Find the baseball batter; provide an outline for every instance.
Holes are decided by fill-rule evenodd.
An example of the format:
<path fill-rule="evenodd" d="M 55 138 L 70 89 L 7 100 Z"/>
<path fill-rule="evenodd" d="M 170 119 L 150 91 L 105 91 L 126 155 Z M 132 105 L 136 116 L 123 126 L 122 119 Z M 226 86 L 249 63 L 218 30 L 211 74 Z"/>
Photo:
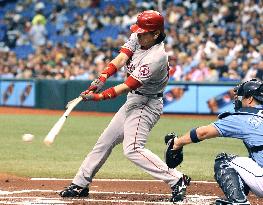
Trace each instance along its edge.
<path fill-rule="evenodd" d="M 108 126 L 99 138 L 93 149 L 87 156 L 83 162 L 71 185 L 59 194 L 63 197 L 79 197 L 88 196 L 88 187 L 95 175 L 108 158 L 113 148 L 119 143 L 123 143 L 123 151 L 125 156 L 131 161 L 157 179 L 164 180 L 172 189 L 172 202 L 183 200 L 186 191 L 186 187 L 190 182 L 190 178 L 175 169 L 169 169 L 165 163 L 160 158 L 145 147 L 149 133 L 160 117 L 163 107 L 162 95 L 169 78 L 168 57 L 165 51 L 163 41 L 165 37 L 164 28 L 164 17 L 158 12 L 150 10 L 139 14 L 137 18 L 137 23 L 131 26 L 132 33 L 128 41 L 122 47 L 119 54 L 108 66 L 101 74 L 99 78 L 92 82 L 90 87 L 81 94 L 84 100 L 100 101 L 114 98 L 123 93 L 128 93 L 126 102 L 115 115 Z M 123 67 L 127 70 L 127 80 L 123 83 L 99 93 L 106 80 Z"/>
<path fill-rule="evenodd" d="M 263 197 L 263 82 L 253 79 L 238 86 L 235 90 L 236 94 L 235 105 L 235 113 L 226 112 L 219 115 L 219 119 L 210 125 L 200 127 L 193 129 L 181 137 L 174 140 L 173 150 L 177 150 L 190 143 L 196 143 L 206 139 L 213 138 L 218 136 L 235 138 L 240 139 L 244 142 L 249 154 L 249 157 L 239 157 L 234 155 L 223 153 L 218 154 L 215 160 L 214 170 L 215 174 L 215 179 L 224 193 L 226 198 L 226 199 L 216 199 L 216 205 L 250 205 L 249 201 L 247 200 L 247 196 L 250 191 L 259 197 Z"/>

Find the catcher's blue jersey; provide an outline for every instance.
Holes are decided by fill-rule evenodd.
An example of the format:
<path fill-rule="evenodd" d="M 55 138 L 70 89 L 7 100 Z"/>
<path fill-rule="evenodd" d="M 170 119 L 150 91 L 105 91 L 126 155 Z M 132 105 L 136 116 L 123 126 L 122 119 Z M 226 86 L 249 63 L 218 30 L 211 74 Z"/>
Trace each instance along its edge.
<path fill-rule="evenodd" d="M 255 161 L 262 167 L 263 167 L 263 150 L 261 149 L 262 150 L 253 151 L 252 147 L 256 147 L 261 146 L 263 145 L 263 116 L 257 115 L 259 114 L 253 114 L 249 113 L 247 114 L 231 114 L 221 119 L 220 119 L 213 123 L 213 124 L 220 134 L 220 136 L 225 137 L 237 138 L 243 140 L 243 141 L 247 148 L 250 153 L 249 153 L 251 158 Z"/>

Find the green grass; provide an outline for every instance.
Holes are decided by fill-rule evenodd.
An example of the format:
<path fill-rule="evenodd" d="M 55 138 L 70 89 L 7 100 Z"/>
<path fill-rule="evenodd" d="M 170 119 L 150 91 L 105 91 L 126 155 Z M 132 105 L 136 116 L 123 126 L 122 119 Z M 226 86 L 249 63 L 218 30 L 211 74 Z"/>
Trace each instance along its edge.
<path fill-rule="evenodd" d="M 14 174 L 19 176 L 38 177 L 49 177 L 72 178 L 75 174 L 87 153 L 91 150 L 100 134 L 110 121 L 111 117 L 74 116 L 70 116 L 56 140 L 54 144 L 50 147 L 46 147 L 42 142 L 44 137 L 60 116 L 14 115 L 0 115 L 0 172 Z M 207 140 L 201 143 L 188 145 L 184 148 L 185 158 L 183 164 L 177 169 L 190 175 L 194 180 L 213 180 L 213 165 L 215 156 L 222 151 L 238 154 L 242 156 L 246 156 L 246 151 L 241 141 L 229 139 L 218 138 Z M 182 134 L 191 128 L 196 126 L 208 124 L 212 120 L 198 119 L 185 119 L 173 117 L 163 117 L 154 128 L 151 133 L 148 140 L 147 147 L 162 158 L 165 147 L 163 140 L 163 136 L 168 132 L 175 131 L 179 134 Z M 113 151 L 111 155 L 105 164 L 95 177 L 98 178 L 122 178 L 145 179 L 151 179 L 151 176 L 147 174 L 128 160 L 123 155 L 122 146 L 118 145 Z M 31 143 L 24 143 L 20 137 L 25 133 L 30 133 L 35 135 L 35 140 Z"/>

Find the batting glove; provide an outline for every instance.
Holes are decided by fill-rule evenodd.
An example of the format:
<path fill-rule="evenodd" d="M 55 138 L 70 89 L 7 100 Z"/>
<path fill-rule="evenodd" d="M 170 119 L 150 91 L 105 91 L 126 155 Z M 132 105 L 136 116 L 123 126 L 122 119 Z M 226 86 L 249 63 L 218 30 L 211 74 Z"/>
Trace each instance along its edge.
<path fill-rule="evenodd" d="M 93 93 L 88 90 L 83 92 L 79 95 L 83 98 L 84 101 L 97 101 L 102 100 L 103 96 L 101 94 L 97 94 Z"/>
<path fill-rule="evenodd" d="M 95 93 L 97 93 L 101 90 L 105 83 L 107 79 L 106 77 L 101 76 L 99 77 L 92 82 L 90 86 L 87 90 L 87 91 L 91 91 Z"/>
<path fill-rule="evenodd" d="M 110 88 L 109 88 L 101 93 L 95 94 L 97 93 L 90 92 L 92 91 L 87 90 L 81 93 L 80 95 L 83 99 L 85 101 L 98 101 L 103 100 L 112 99 L 118 96 L 117 95 L 117 94 L 114 88 L 112 87 Z"/>

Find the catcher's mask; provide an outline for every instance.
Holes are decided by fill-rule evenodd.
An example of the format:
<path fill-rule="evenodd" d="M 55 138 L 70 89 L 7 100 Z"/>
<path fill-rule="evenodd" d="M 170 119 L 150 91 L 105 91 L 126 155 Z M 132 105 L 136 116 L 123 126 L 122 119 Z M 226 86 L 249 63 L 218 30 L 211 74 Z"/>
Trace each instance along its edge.
<path fill-rule="evenodd" d="M 242 99 L 252 97 L 261 104 L 263 104 L 263 82 L 256 79 L 251 79 L 253 80 L 247 81 L 237 86 L 234 90 L 236 97 L 235 96 L 234 107 L 235 111 L 238 111 L 241 107 L 242 109 Z"/>

